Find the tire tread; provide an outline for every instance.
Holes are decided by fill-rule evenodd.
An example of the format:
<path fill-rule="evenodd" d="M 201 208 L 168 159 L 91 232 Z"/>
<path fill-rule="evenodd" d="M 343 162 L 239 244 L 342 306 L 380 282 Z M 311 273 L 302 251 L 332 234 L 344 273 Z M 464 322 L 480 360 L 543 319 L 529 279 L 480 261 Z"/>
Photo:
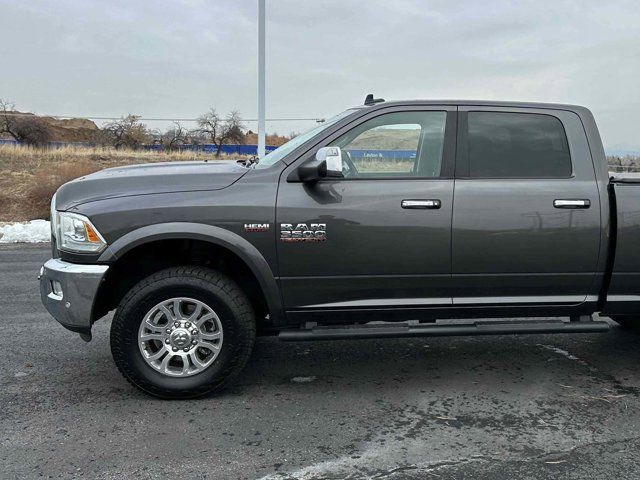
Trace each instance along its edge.
<path fill-rule="evenodd" d="M 256 331 L 255 316 L 250 302 L 247 296 L 235 282 L 224 274 L 210 268 L 195 266 L 180 266 L 166 269 L 153 274 L 139 282 L 124 296 L 117 309 L 112 322 L 110 337 L 111 352 L 118 369 L 128 382 L 134 386 L 152 395 L 162 398 L 196 398 L 224 388 L 238 375 L 249 359 L 255 341 Z M 185 278 L 198 280 L 225 293 L 230 301 L 236 313 L 235 320 L 247 334 L 238 336 L 238 341 L 233 346 L 235 351 L 230 362 L 214 382 L 177 392 L 173 390 L 160 387 L 140 378 L 125 359 L 123 347 L 126 343 L 123 337 L 125 323 L 129 321 L 124 315 L 139 299 L 145 290 L 152 287 L 159 288 L 176 284 L 176 280 Z"/>

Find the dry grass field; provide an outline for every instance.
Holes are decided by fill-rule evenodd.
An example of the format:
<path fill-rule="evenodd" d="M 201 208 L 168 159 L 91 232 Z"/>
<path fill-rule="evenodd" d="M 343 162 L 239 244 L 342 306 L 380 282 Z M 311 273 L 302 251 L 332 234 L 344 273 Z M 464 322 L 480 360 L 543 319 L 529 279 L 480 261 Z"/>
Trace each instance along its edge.
<path fill-rule="evenodd" d="M 216 160 L 213 155 L 187 151 L 167 152 L 160 152 L 141 150 L 118 150 L 107 148 L 68 147 L 57 149 L 48 149 L 0 145 L 0 222 L 23 221 L 40 218 L 48 218 L 49 203 L 53 194 L 59 186 L 75 178 L 106 168 L 132 164 L 173 161 Z"/>

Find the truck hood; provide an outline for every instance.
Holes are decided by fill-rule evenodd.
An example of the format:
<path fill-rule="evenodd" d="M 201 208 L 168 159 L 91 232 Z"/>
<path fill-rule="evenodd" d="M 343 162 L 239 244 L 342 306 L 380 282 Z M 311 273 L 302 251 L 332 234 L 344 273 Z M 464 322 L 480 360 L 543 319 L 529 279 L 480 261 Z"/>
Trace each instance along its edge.
<path fill-rule="evenodd" d="M 56 206 L 58 210 L 65 210 L 83 203 L 117 197 L 164 193 L 215 190 L 222 189 L 232 184 L 248 172 L 247 168 L 234 161 L 217 161 L 203 162 L 174 162 L 143 164 L 106 169 L 84 177 L 79 178 L 63 185 L 56 194 Z"/>

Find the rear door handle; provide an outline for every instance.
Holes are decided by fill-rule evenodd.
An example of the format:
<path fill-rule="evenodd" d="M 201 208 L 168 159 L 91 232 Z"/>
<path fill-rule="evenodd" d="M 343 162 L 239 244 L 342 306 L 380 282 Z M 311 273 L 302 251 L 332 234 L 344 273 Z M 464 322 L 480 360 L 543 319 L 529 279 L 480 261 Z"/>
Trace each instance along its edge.
<path fill-rule="evenodd" d="M 402 201 L 400 206 L 404 209 L 437 209 L 441 208 L 441 201 L 438 199 L 407 199 Z"/>
<path fill-rule="evenodd" d="M 561 209 L 585 209 L 589 208 L 591 204 L 590 200 L 586 199 L 555 199 L 554 202 L 554 207 Z"/>

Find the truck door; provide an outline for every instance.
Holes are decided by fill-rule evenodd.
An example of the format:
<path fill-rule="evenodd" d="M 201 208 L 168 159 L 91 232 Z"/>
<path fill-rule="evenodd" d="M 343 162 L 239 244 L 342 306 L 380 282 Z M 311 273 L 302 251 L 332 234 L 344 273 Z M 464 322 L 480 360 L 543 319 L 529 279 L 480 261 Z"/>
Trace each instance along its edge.
<path fill-rule="evenodd" d="M 600 205 L 593 164 L 583 127 L 578 116 L 572 112 L 547 109 L 474 107 L 460 107 L 452 239 L 452 278 L 455 289 L 454 305 L 471 306 L 533 304 L 570 305 L 585 302 L 593 284 L 600 245 Z"/>
<path fill-rule="evenodd" d="M 281 176 L 278 194 L 276 217 L 279 277 L 286 310 L 314 311 L 360 309 L 409 309 L 451 304 L 450 281 L 451 218 L 453 195 L 453 170 L 455 143 L 456 107 L 440 106 L 436 107 L 397 107 L 375 110 L 339 130 L 288 167 Z M 314 157 L 317 150 L 325 146 L 339 146 L 343 151 L 344 178 L 322 179 L 314 185 L 293 181 L 288 176 L 304 162 Z M 290 240 L 302 231 L 313 232 L 307 240 Z"/>

